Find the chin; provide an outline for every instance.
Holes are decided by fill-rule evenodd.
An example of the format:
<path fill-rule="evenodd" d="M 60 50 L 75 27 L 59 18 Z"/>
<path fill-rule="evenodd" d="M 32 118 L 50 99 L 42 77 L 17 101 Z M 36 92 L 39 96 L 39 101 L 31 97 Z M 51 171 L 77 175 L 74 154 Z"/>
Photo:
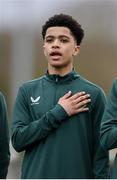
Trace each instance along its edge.
<path fill-rule="evenodd" d="M 58 68 L 66 66 L 64 64 L 60 63 L 56 63 L 58 62 L 54 63 L 49 64 L 53 67 L 57 68 L 58 66 Z"/>
<path fill-rule="evenodd" d="M 58 69 L 63 68 L 66 66 L 59 64 L 52 64 L 51 66 Z"/>

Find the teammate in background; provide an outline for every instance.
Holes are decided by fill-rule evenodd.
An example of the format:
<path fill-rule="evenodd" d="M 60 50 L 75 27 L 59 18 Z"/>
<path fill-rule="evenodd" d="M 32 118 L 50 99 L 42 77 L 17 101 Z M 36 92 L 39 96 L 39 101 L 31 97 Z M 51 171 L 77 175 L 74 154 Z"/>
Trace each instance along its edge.
<path fill-rule="evenodd" d="M 0 179 L 5 179 L 7 176 L 8 168 L 10 160 L 9 142 L 9 133 L 8 124 L 7 109 L 5 100 L 3 95 L 0 91 Z"/>
<path fill-rule="evenodd" d="M 103 146 L 105 150 L 110 150 L 116 148 L 117 148 L 117 77 L 113 82 L 112 88 L 111 89 L 107 100 L 107 104 L 105 110 L 102 120 L 101 127 L 101 143 Z M 112 169 L 111 173 L 110 178 L 115 179 L 117 179 L 117 157 L 116 155 L 113 167 L 110 169 Z"/>

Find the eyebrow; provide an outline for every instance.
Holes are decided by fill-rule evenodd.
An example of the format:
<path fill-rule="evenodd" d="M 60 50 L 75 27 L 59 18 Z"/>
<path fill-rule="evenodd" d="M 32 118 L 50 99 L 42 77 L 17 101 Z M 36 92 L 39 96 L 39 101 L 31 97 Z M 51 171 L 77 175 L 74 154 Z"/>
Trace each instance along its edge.
<path fill-rule="evenodd" d="M 60 35 L 57 37 L 61 38 L 65 38 L 70 39 L 68 36 L 64 35 Z M 55 36 L 51 35 L 49 35 L 45 37 L 45 39 L 50 38 L 55 38 Z"/>

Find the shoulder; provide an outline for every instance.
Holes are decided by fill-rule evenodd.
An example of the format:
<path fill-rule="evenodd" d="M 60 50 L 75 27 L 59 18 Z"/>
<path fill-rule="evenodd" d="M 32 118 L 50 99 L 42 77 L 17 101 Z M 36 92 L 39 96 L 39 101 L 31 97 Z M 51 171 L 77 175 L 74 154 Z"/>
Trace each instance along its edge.
<path fill-rule="evenodd" d="M 112 88 L 116 88 L 117 90 L 117 76 L 115 79 L 114 77 L 112 84 Z"/>
<path fill-rule="evenodd" d="M 109 92 L 110 96 L 114 96 L 112 95 L 117 96 L 117 77 L 113 79 L 112 85 L 110 89 L 110 94 Z"/>
<path fill-rule="evenodd" d="M 4 101 L 5 101 L 5 99 L 3 94 L 0 90 L 0 103 Z"/>
<path fill-rule="evenodd" d="M 31 80 L 28 81 L 22 84 L 19 88 L 19 89 L 26 90 L 33 89 L 37 87 L 35 86 L 39 86 L 39 85 L 43 80 L 45 77 L 46 76 L 41 76 L 41 77 Z"/>
<path fill-rule="evenodd" d="M 80 75 L 79 80 L 84 88 L 90 92 L 93 93 L 100 93 L 105 94 L 103 89 L 98 85 L 88 80 L 81 76 Z"/>
<path fill-rule="evenodd" d="M 0 98 L 3 98 L 4 97 L 2 92 L 0 90 Z"/>
<path fill-rule="evenodd" d="M 28 81 L 23 83 L 19 88 L 18 91 L 16 100 L 17 98 L 19 102 L 19 99 L 22 100 L 22 97 L 26 102 L 30 97 L 31 96 L 37 94 L 38 94 L 41 88 L 39 87 L 42 87 L 43 82 L 45 78 L 45 76 L 41 76 L 41 77 L 31 80 Z"/>
<path fill-rule="evenodd" d="M 6 109 L 6 103 L 5 98 L 2 92 L 0 90 L 0 108 L 1 110 Z"/>

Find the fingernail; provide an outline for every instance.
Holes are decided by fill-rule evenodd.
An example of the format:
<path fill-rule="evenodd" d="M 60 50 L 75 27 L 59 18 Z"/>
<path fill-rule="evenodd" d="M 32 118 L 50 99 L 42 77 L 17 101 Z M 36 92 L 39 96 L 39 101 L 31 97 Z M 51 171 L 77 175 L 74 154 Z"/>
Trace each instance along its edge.
<path fill-rule="evenodd" d="M 67 92 L 70 94 L 71 92 L 72 91 Z"/>

